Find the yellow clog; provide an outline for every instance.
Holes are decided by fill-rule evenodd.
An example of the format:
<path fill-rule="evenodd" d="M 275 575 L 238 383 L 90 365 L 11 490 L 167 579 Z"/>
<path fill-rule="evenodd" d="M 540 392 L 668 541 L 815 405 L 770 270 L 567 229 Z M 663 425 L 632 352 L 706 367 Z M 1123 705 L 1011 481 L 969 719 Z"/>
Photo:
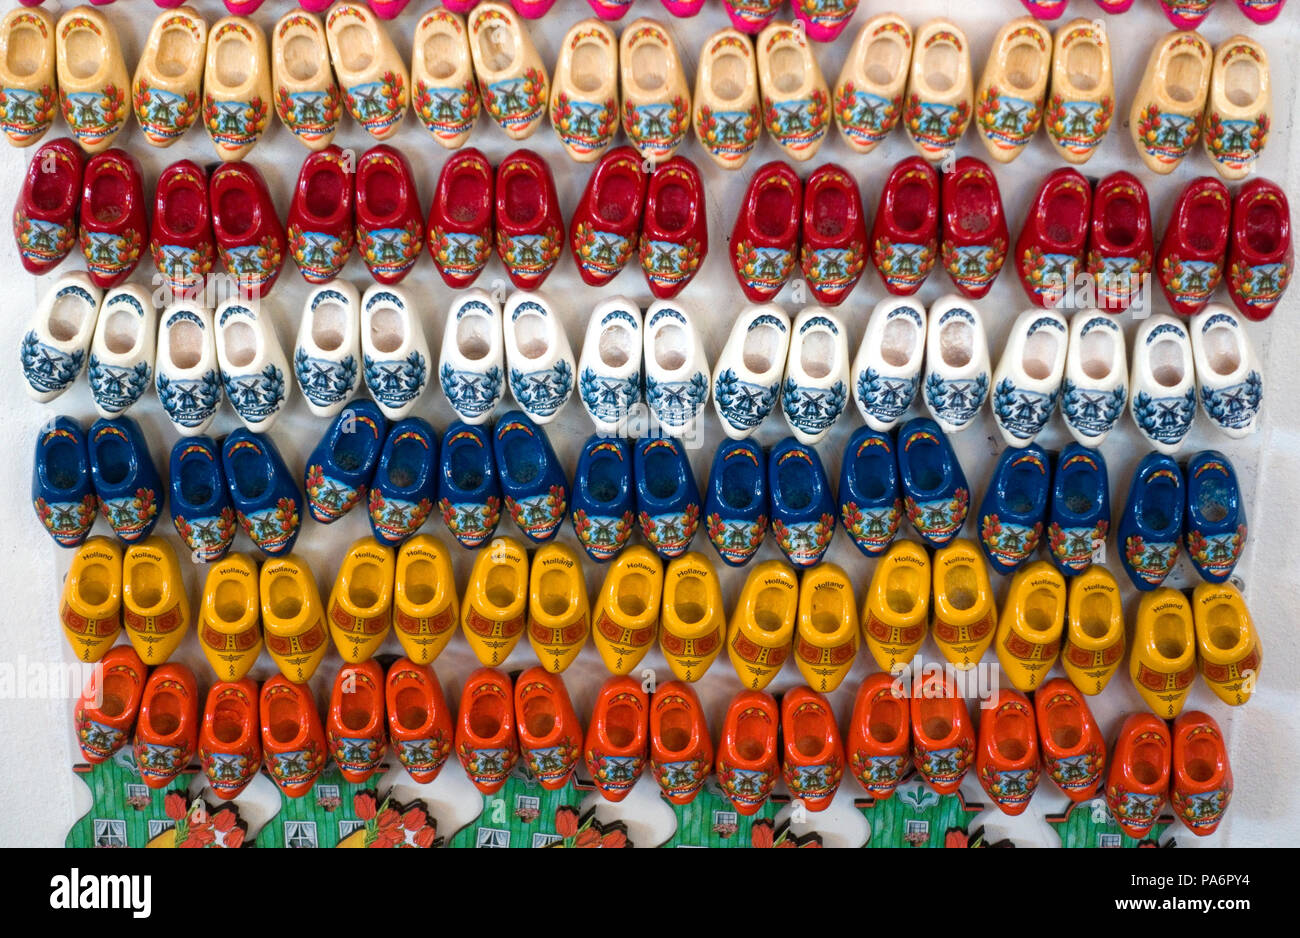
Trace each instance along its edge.
<path fill-rule="evenodd" d="M 1082 573 L 1071 579 L 1068 592 L 1067 627 L 1061 654 L 1063 667 L 1069 680 L 1084 694 L 1093 695 L 1101 692 L 1122 663 L 1126 645 L 1126 637 L 1120 591 L 1114 576 L 1102 566 L 1091 565 Z"/>
<path fill-rule="evenodd" d="M 727 636 L 728 655 L 743 685 L 750 690 L 763 690 L 778 673 L 791 651 L 798 609 L 799 582 L 793 567 L 780 561 L 771 560 L 756 565 L 748 575 L 732 615 Z"/>
<path fill-rule="evenodd" d="M 1202 582 L 1195 588 L 1192 601 L 1195 632 L 1199 655 L 1199 668 L 1210 689 L 1229 705 L 1243 704 L 1251 697 L 1257 684 L 1262 658 L 1260 643 L 1249 612 L 1239 591 L 1231 584 Z"/>
<path fill-rule="evenodd" d="M 705 674 L 721 650 L 726 638 L 727 626 L 720 583 L 712 563 L 701 553 L 692 551 L 672 560 L 664 575 L 663 598 L 660 625 L 660 647 L 674 675 L 680 680 L 688 682 L 696 681 Z"/>
<path fill-rule="evenodd" d="M 1014 687 L 1023 692 L 1029 692 L 1042 684 L 1057 658 L 1063 633 L 1066 604 L 1066 587 L 1063 576 L 1048 561 L 1033 561 L 1019 569 L 1013 577 L 1002 608 L 996 639 L 996 651 L 1003 670 Z"/>
<path fill-rule="evenodd" d="M 552 673 L 560 673 L 571 664 L 585 643 L 590 631 L 590 611 L 581 562 L 576 552 L 565 544 L 549 543 L 538 550 L 533 557 L 529 577 L 528 638 L 543 668 Z"/>
<path fill-rule="evenodd" d="M 122 567 L 124 622 L 129 639 L 144 663 L 152 667 L 166 661 L 178 646 L 190 623 L 190 605 L 177 557 L 170 544 L 159 537 L 154 536 L 127 548 Z"/>
<path fill-rule="evenodd" d="M 1166 587 L 1142 594 L 1138 607 L 1129 667 L 1130 675 L 1141 696 L 1156 715 L 1165 719 L 1172 719 L 1180 713 L 1195 677 L 1196 669 L 1196 642 L 1192 607 L 1181 591 Z"/>
<path fill-rule="evenodd" d="M 293 554 L 269 560 L 262 566 L 259 579 L 259 589 L 267 650 L 285 678 L 294 683 L 304 683 L 311 678 L 323 659 L 328 645 L 323 605 L 315 579 L 309 567 Z"/>
<path fill-rule="evenodd" d="M 353 543 L 344 557 L 330 594 L 327 606 L 327 615 L 332 640 L 346 663 L 358 663 L 369 659 L 383 642 L 391 626 L 395 570 L 394 550 L 370 537 L 364 537 Z"/>
<path fill-rule="evenodd" d="M 487 667 L 498 665 L 508 657 L 524 631 L 528 597 L 528 555 L 519 540 L 499 536 L 477 554 L 465 592 L 460 613 L 465 636 L 480 661 Z"/>
<path fill-rule="evenodd" d="M 633 545 L 620 552 L 611 563 L 592 610 L 593 642 L 609 671 L 616 675 L 628 675 L 642 659 L 656 638 L 664 585 L 664 574 L 661 560 L 655 552 L 642 545 Z"/>
<path fill-rule="evenodd" d="M 830 692 L 837 688 L 851 668 L 859 647 L 859 623 L 852 585 L 844 571 L 838 565 L 824 562 L 805 571 L 800 581 L 795 646 L 796 663 L 807 684 L 817 692 Z"/>
<path fill-rule="evenodd" d="M 968 670 L 978 663 L 992 642 L 997 626 L 997 610 L 986 562 L 979 548 L 969 539 L 958 539 L 933 554 L 933 633 L 937 644 L 944 656 L 958 669 Z"/>
<path fill-rule="evenodd" d="M 430 535 L 420 534 L 405 541 L 397 552 L 395 578 L 393 619 L 398 639 L 408 657 L 417 664 L 428 665 L 440 655 L 453 635 L 459 618 L 459 605 L 449 552 L 443 543 Z"/>
<path fill-rule="evenodd" d="M 244 677 L 257 659 L 263 644 L 260 622 L 260 601 L 257 564 L 248 555 L 234 552 L 209 568 L 201 603 L 198 629 L 200 644 L 219 681 L 237 681 Z"/>
<path fill-rule="evenodd" d="M 84 662 L 98 662 L 115 643 L 121 629 L 123 583 L 122 578 L 123 557 L 121 548 L 115 539 L 97 536 L 85 541 L 75 554 L 64 582 L 60 611 L 60 618 L 64 633 L 78 660 Z"/>
<path fill-rule="evenodd" d="M 895 673 L 913 659 L 925 638 L 928 622 L 931 581 L 931 563 L 925 548 L 915 542 L 900 539 L 894 543 L 883 557 L 877 562 L 863 607 L 862 620 L 867 646 L 880 668 L 889 673 Z"/>

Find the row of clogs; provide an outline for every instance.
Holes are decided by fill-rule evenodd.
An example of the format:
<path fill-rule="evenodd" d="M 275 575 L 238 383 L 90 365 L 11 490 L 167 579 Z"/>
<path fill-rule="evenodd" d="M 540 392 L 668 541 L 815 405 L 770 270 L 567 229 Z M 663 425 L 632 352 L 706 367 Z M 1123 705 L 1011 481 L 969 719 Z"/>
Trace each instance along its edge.
<path fill-rule="evenodd" d="M 1160 0 L 1160 6 L 1173 24 L 1181 29 L 1194 29 L 1200 26 L 1212 10 L 1215 0 Z M 1235 0 L 1242 14 L 1254 22 L 1263 25 L 1273 22 L 1283 10 L 1286 0 Z M 1025 7 L 1037 18 L 1047 20 L 1057 19 L 1064 14 L 1068 0 L 1021 0 Z M 1126 12 L 1132 7 L 1134 0 L 1096 0 L 1097 5 L 1107 14 L 1120 14 Z"/>

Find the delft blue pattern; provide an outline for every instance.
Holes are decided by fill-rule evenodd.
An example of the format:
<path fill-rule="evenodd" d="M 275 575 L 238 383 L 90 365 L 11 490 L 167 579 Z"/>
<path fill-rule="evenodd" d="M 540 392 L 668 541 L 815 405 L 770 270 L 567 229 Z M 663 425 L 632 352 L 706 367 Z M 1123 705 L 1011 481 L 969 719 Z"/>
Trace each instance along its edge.
<path fill-rule="evenodd" d="M 249 423 L 260 423 L 280 409 L 285 397 L 284 373 L 275 364 L 267 364 L 260 373 L 224 376 L 224 389 L 233 407 L 243 420 Z"/>
<path fill-rule="evenodd" d="M 163 407 L 169 418 L 176 424 L 183 427 L 196 427 L 210 419 L 215 412 L 221 393 L 221 381 L 216 370 L 209 370 L 199 379 L 172 380 L 160 372 L 156 375 L 155 386 Z"/>
<path fill-rule="evenodd" d="M 846 388 L 843 381 L 837 381 L 828 388 L 817 388 L 799 385 L 793 378 L 787 378 L 783 389 L 782 404 L 784 412 L 792 425 L 806 433 L 814 434 L 824 431 L 837 421 L 843 411 L 847 398 Z"/>
<path fill-rule="evenodd" d="M 41 342 L 34 330 L 28 332 L 22 341 L 20 355 L 25 377 L 29 384 L 36 390 L 43 393 L 63 391 L 77 378 L 85 362 L 85 352 L 79 348 L 68 354 Z"/>
<path fill-rule="evenodd" d="M 648 374 L 646 378 L 646 396 L 650 409 L 661 424 L 674 429 L 683 427 L 696 417 L 702 408 L 708 393 L 708 378 L 701 372 L 697 371 L 686 381 L 660 382 Z"/>
<path fill-rule="evenodd" d="M 499 367 L 493 366 L 485 372 L 464 371 L 453 368 L 450 363 L 444 363 L 440 371 L 441 386 L 451 405 L 458 415 L 465 419 L 472 419 L 490 412 L 500 399 L 502 374 Z"/>
<path fill-rule="evenodd" d="M 858 374 L 856 388 L 858 399 L 863 409 L 882 422 L 891 422 L 896 420 L 910 407 L 919 386 L 919 375 L 908 378 L 897 378 L 883 376 L 873 368 L 869 367 Z"/>
<path fill-rule="evenodd" d="M 987 372 L 982 372 L 973 379 L 945 379 L 933 371 L 925 380 L 926 401 L 935 414 L 947 424 L 962 425 L 972 420 L 982 406 L 988 394 L 989 377 Z"/>
<path fill-rule="evenodd" d="M 311 356 L 300 346 L 296 351 L 294 365 L 296 377 L 303 394 L 311 403 L 319 407 L 326 408 L 345 400 L 351 395 L 357 375 L 357 363 L 355 357 L 350 354 L 337 361 Z"/>
<path fill-rule="evenodd" d="M 733 369 L 727 368 L 720 373 L 714 385 L 714 398 L 723 417 L 731 426 L 739 430 L 751 430 L 758 426 L 770 413 L 775 403 L 779 381 L 766 386 L 740 380 Z"/>
<path fill-rule="evenodd" d="M 1215 388 L 1202 384 L 1200 390 L 1201 402 L 1207 414 L 1216 424 L 1225 429 L 1244 429 L 1256 418 L 1262 399 L 1263 385 L 1261 375 L 1252 369 L 1244 382 L 1224 388 Z"/>
<path fill-rule="evenodd" d="M 1196 401 L 1195 389 L 1190 387 L 1182 397 L 1154 398 L 1145 391 L 1138 391 L 1133 400 L 1133 415 L 1140 429 L 1153 440 L 1168 445 L 1178 445 L 1189 430 L 1195 413 Z"/>
<path fill-rule="evenodd" d="M 636 374 L 621 378 L 599 375 L 589 367 L 583 369 L 580 378 L 579 389 L 582 401 L 592 415 L 602 423 L 618 423 L 626 419 L 632 406 L 639 403 L 641 399 L 640 383 Z"/>
<path fill-rule="evenodd" d="M 424 354 L 412 350 L 405 359 L 376 360 L 367 355 L 363 356 L 365 382 L 376 400 L 388 407 L 396 409 L 402 407 L 417 397 L 423 389 L 427 375 L 427 364 Z"/>
<path fill-rule="evenodd" d="M 573 383 L 572 369 L 566 359 L 560 358 L 549 368 L 532 372 L 525 372 L 515 368 L 510 369 L 510 389 L 515 398 L 528 413 L 540 416 L 551 416 L 563 405 L 572 389 Z"/>
<path fill-rule="evenodd" d="M 1019 387 L 1009 378 L 1004 378 L 994 390 L 993 409 L 998 421 L 1013 436 L 1021 440 L 1030 440 L 1042 430 L 1056 407 L 1059 389 L 1047 394 Z"/>
<path fill-rule="evenodd" d="M 1061 391 L 1061 406 L 1063 416 L 1067 424 L 1085 436 L 1096 437 L 1108 433 L 1121 414 L 1127 399 L 1127 390 L 1122 385 L 1110 391 L 1082 390 L 1072 380 L 1065 378 Z"/>
<path fill-rule="evenodd" d="M 152 376 L 152 365 L 147 361 L 141 361 L 129 368 L 104 364 L 92 353 L 89 363 L 88 378 L 93 397 L 102 409 L 111 413 L 120 413 L 134 404 L 145 391 Z"/>

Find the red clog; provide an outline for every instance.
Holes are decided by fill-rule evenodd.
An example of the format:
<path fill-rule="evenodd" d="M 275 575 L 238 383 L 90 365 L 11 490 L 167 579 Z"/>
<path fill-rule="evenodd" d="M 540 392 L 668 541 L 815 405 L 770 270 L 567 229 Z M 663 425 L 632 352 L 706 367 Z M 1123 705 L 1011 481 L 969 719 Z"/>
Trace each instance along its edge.
<path fill-rule="evenodd" d="M 143 251 L 149 227 L 140 168 L 135 158 L 124 150 L 114 148 L 91 157 L 85 167 L 79 216 L 79 245 L 87 264 L 87 272 L 94 283 L 105 290 L 121 284 L 135 268 Z"/>
<path fill-rule="evenodd" d="M 691 685 L 678 681 L 671 681 L 658 686 L 652 698 L 650 710 L 650 755 L 652 774 L 667 799 L 674 804 L 683 805 L 692 802 L 713 770 L 714 749 L 700 701 Z"/>
<path fill-rule="evenodd" d="M 1005 261 L 1009 242 L 1009 234 L 999 188 L 994 174 L 984 162 L 971 157 L 958 158 L 953 170 L 943 175 L 941 197 L 943 211 L 941 255 L 943 264 L 953 283 L 963 296 L 974 299 L 982 298 L 989 292 Z"/>
<path fill-rule="evenodd" d="M 1269 317 L 1288 286 L 1294 260 L 1288 200 L 1283 190 L 1271 181 L 1257 177 L 1245 183 L 1237 195 L 1233 208 L 1227 274 L 1230 293 L 1237 308 L 1248 319 L 1259 321 Z"/>
<path fill-rule="evenodd" d="M 1126 834 L 1138 840 L 1146 837 L 1163 808 L 1170 781 L 1172 752 L 1172 742 L 1166 722 L 1148 712 L 1128 715 L 1121 727 L 1113 750 L 1106 786 L 1106 800 L 1112 815 Z"/>
<path fill-rule="evenodd" d="M 1207 836 L 1216 830 L 1230 803 L 1233 787 L 1233 779 L 1225 742 L 1217 722 L 1207 714 L 1199 711 L 1187 711 L 1174 720 L 1173 728 L 1170 797 L 1175 812 L 1181 822 L 1197 836 Z"/>
<path fill-rule="evenodd" d="M 997 691 L 992 708 L 982 709 L 976 754 L 977 777 L 984 790 L 1004 814 L 1015 816 L 1024 812 L 1036 789 L 1040 773 L 1039 744 L 1032 707 L 1026 695 L 1012 689 L 1004 688 Z"/>
<path fill-rule="evenodd" d="M 82 196 L 82 185 L 85 163 L 80 149 L 68 139 L 58 139 L 41 145 L 29 163 L 23 185 L 14 208 L 13 231 L 22 264 L 27 271 L 35 275 L 43 274 L 59 264 L 77 240 L 77 218 Z"/>
<path fill-rule="evenodd" d="M 533 289 L 540 286 L 550 274 L 561 253 L 564 228 L 554 181 L 548 164 L 535 151 L 520 149 L 511 154 L 498 166 L 495 184 L 495 218 L 496 250 L 512 283 L 519 289 Z"/>
<path fill-rule="evenodd" d="M 784 779 L 792 797 L 802 800 L 807 811 L 820 811 L 828 807 L 838 789 L 844 768 L 844 750 L 833 712 L 825 697 L 804 685 L 785 693 L 781 702 L 783 747 L 782 771 Z"/>
<path fill-rule="evenodd" d="M 399 760 L 416 783 L 426 784 L 436 779 L 451 751 L 453 736 L 453 713 L 448 705 L 434 670 L 404 657 L 394 662 L 387 673 L 385 694 L 389 736 Z"/>
<path fill-rule="evenodd" d="M 153 215 L 150 239 L 150 252 L 158 272 L 164 277 L 173 296 L 183 296 L 200 288 L 215 264 L 215 247 L 213 238 L 206 172 L 193 161 L 182 160 L 166 168 L 160 176 L 155 190 Z"/>
<path fill-rule="evenodd" d="M 130 644 L 112 647 L 100 661 L 100 669 L 86 686 L 74 709 L 75 732 L 81 752 L 90 764 L 97 764 L 111 757 L 127 742 L 138 716 L 146 683 L 147 669 Z"/>
<path fill-rule="evenodd" d="M 801 209 L 804 198 L 802 181 L 790 165 L 780 161 L 773 161 L 759 168 L 751 179 L 736 219 L 731 239 L 731 264 L 744 295 L 754 303 L 769 302 L 782 289 L 795 267 L 800 239 Z"/>
<path fill-rule="evenodd" d="M 1030 300 L 1038 306 L 1051 308 L 1073 293 L 1075 277 L 1083 270 L 1091 216 L 1091 189 L 1085 178 L 1076 170 L 1067 167 L 1055 170 L 1040 185 L 1017 241 L 1015 251 L 1016 266 L 1023 286 Z"/>
<path fill-rule="evenodd" d="M 493 794 L 503 786 L 518 757 L 518 745 L 511 678 L 498 669 L 479 668 L 470 675 L 463 688 L 455 737 L 457 756 L 471 782 L 484 794 Z"/>
<path fill-rule="evenodd" d="M 514 705 L 520 748 L 530 773 L 545 789 L 556 790 L 564 787 L 576 769 L 584 740 L 582 727 L 561 677 L 535 665 L 525 671 L 516 678 Z"/>
<path fill-rule="evenodd" d="M 1035 693 L 1036 721 L 1044 767 L 1047 774 L 1072 802 L 1081 802 L 1094 798 L 1102 782 L 1106 759 L 1104 738 L 1082 694 L 1065 678 L 1055 678 L 1043 684 Z"/>
<path fill-rule="evenodd" d="M 649 700 L 640 682 L 628 676 L 615 676 L 606 681 L 599 690 L 587 729 L 584 757 L 585 764 L 598 791 L 607 801 L 620 802 L 625 798 L 641 774 L 647 755 L 649 728 Z"/>
<path fill-rule="evenodd" d="M 134 739 L 134 759 L 142 780 L 151 789 L 165 788 L 193 759 L 196 751 L 199 725 L 197 681 L 189 667 L 175 663 L 167 663 L 153 669 L 144 687 Z"/>
<path fill-rule="evenodd" d="M 539 19 L 554 5 L 555 0 L 511 0 L 511 4 L 519 16 L 525 19 Z"/>
<path fill-rule="evenodd" d="M 468 287 L 481 273 L 491 255 L 493 242 L 494 170 L 482 152 L 473 147 L 456 152 L 444 164 L 439 176 L 428 219 L 428 246 L 435 265 L 444 282 L 453 289 Z"/>
<path fill-rule="evenodd" d="M 651 291 L 658 299 L 668 299 L 677 295 L 695 275 L 708 252 L 707 214 L 704 203 L 704 185 L 695 165 L 683 157 L 677 156 L 657 166 L 650 179 L 647 195 L 645 217 L 639 249 L 639 260 Z"/>
<path fill-rule="evenodd" d="M 857 284 L 865 267 L 867 234 L 861 197 L 857 186 L 847 171 L 835 164 L 827 164 L 814 171 L 805 185 L 803 193 L 801 271 L 816 301 L 826 306 L 836 306 L 844 301 Z"/>
<path fill-rule="evenodd" d="M 1179 30 L 1197 30 L 1211 11 L 1215 0 L 1160 0 L 1160 4 L 1170 22 Z"/>
<path fill-rule="evenodd" d="M 877 673 L 867 678 L 858 689 L 846 737 L 846 748 L 852 772 L 869 795 L 881 800 L 890 798 L 906 771 L 910 757 L 909 703 L 906 697 L 895 696 L 895 679 L 891 674 Z"/>
<path fill-rule="evenodd" d="M 1224 184 L 1214 177 L 1201 177 L 1188 184 L 1176 202 L 1157 254 L 1156 267 L 1161 288 L 1175 313 L 1191 317 L 1204 306 L 1222 279 L 1231 226 L 1230 195 Z"/>
<path fill-rule="evenodd" d="M 235 799 L 255 777 L 262 763 L 262 751 L 259 722 L 258 685 L 251 679 L 246 677 L 238 681 L 216 683 L 209 689 L 199 735 L 198 750 L 200 761 L 213 793 L 226 802 Z"/>
<path fill-rule="evenodd" d="M 906 159 L 895 166 L 886 182 L 872 230 L 872 258 L 884 286 L 891 294 L 904 296 L 914 294 L 929 276 L 937 260 L 940 205 L 940 184 L 935 170 L 918 155 Z"/>
<path fill-rule="evenodd" d="M 287 797 L 296 798 L 305 795 L 311 788 L 326 764 L 327 752 L 325 736 L 316 704 L 309 685 L 293 683 L 280 674 L 276 674 L 263 684 L 260 697 L 260 721 L 265 765 L 272 779 Z"/>
<path fill-rule="evenodd" d="M 1092 199 L 1087 270 L 1095 282 L 1097 308 L 1113 313 L 1123 313 L 1138 296 L 1143 282 L 1151 273 L 1153 267 L 1154 245 L 1150 210 L 1146 190 L 1138 179 L 1128 172 L 1121 171 L 1109 175 L 1097 185 Z"/>
<path fill-rule="evenodd" d="M 644 210 L 647 182 L 640 154 L 632 146 L 622 146 L 611 150 L 602 157 L 592 173 L 577 208 L 570 221 L 570 246 L 581 277 L 589 285 L 600 286 L 609 282 L 621 271 L 636 247 Z"/>
<path fill-rule="evenodd" d="M 765 692 L 748 690 L 735 695 L 728 707 L 716 754 L 716 772 L 720 788 L 741 815 L 751 816 L 758 812 L 769 797 L 779 773 L 778 754 L 779 707 L 775 699 Z"/>
<path fill-rule="evenodd" d="M 287 248 L 285 233 L 263 178 L 255 168 L 245 161 L 222 164 L 212 172 L 209 182 L 209 199 L 214 234 L 219 257 L 225 270 L 239 281 L 241 288 L 260 297 L 265 296 L 279 275 Z"/>
<path fill-rule="evenodd" d="M 411 0 L 368 0 L 368 5 L 378 18 L 386 20 L 395 19 L 406 7 Z"/>
<path fill-rule="evenodd" d="M 304 279 L 309 283 L 318 284 L 333 280 L 348 261 L 354 242 L 354 210 L 356 191 L 351 157 L 334 144 L 309 155 L 302 163 L 287 219 L 287 235 L 290 252 Z"/>
<path fill-rule="evenodd" d="M 329 751 L 345 780 L 355 783 L 365 782 L 379 766 L 385 752 L 387 742 L 384 685 L 384 675 L 380 664 L 372 658 L 359 664 L 346 664 L 339 670 L 332 689 L 326 721 L 326 735 Z"/>
<path fill-rule="evenodd" d="M 914 765 L 921 776 L 938 794 L 951 794 L 957 791 L 966 772 L 974 760 L 976 741 L 965 699 L 957 694 L 954 682 L 941 672 L 916 676 L 913 681 L 910 709 Z"/>
<path fill-rule="evenodd" d="M 356 241 L 362 258 L 376 282 L 389 285 L 397 284 L 406 276 L 422 252 L 424 244 L 424 225 L 416 186 L 409 163 L 401 152 L 387 145 L 381 144 L 370 149 L 358 160 L 356 170 Z"/>
<path fill-rule="evenodd" d="M 1265 25 L 1273 22 L 1281 13 L 1287 0 L 1236 0 L 1237 6 L 1246 17 L 1256 24 Z"/>

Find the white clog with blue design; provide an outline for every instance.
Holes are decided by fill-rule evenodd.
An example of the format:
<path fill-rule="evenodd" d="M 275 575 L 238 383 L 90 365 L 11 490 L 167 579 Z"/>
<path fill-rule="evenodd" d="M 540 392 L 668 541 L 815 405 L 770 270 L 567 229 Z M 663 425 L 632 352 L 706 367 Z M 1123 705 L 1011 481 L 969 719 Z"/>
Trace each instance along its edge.
<path fill-rule="evenodd" d="M 793 434 L 800 443 L 811 446 L 822 440 L 842 414 L 848 402 L 850 374 L 849 343 L 844 324 L 837 315 L 822 307 L 812 306 L 801 311 L 793 321 L 785 375 L 781 390 L 782 409 Z"/>
<path fill-rule="evenodd" d="M 203 435 L 211 425 L 222 396 L 222 384 L 217 359 L 213 314 L 200 304 L 181 300 L 165 308 L 160 319 L 154 374 L 155 387 L 166 414 L 182 436 Z"/>
<path fill-rule="evenodd" d="M 978 309 L 967 300 L 951 293 L 932 304 L 927 319 L 926 368 L 922 391 L 928 411 L 946 433 L 960 432 L 972 422 L 988 396 L 990 384 L 990 363 L 986 333 Z"/>
<path fill-rule="evenodd" d="M 1196 386 L 1193 355 L 1188 331 L 1180 320 L 1168 314 L 1156 314 L 1141 323 L 1135 335 L 1130 376 L 1130 411 L 1139 429 L 1157 451 L 1167 455 L 1175 454 L 1193 423 L 1196 407 Z"/>
<path fill-rule="evenodd" d="M 293 364 L 296 381 L 311 413 L 318 417 L 332 418 L 337 415 L 358 391 L 361 381 L 360 296 L 356 288 L 346 280 L 337 279 L 312 289 L 305 301 L 293 355 Z"/>
<path fill-rule="evenodd" d="M 580 400 L 599 432 L 606 435 L 629 436 L 627 427 L 630 409 L 641 402 L 643 330 L 642 312 L 635 302 L 624 296 L 615 296 L 598 304 L 592 311 L 577 368 Z"/>
<path fill-rule="evenodd" d="M 650 435 L 660 434 L 684 440 L 694 434 L 697 420 L 709 399 L 710 366 L 690 316 L 675 300 L 661 300 L 652 304 L 645 313 L 644 356 L 646 401 L 653 420 Z"/>
<path fill-rule="evenodd" d="M 111 419 L 122 414 L 138 401 L 150 385 L 153 375 L 153 359 L 155 355 L 158 315 L 150 293 L 140 284 L 126 283 L 107 292 L 101 305 L 92 343 L 88 367 L 88 379 L 96 409 L 102 418 Z"/>
<path fill-rule="evenodd" d="M 363 376 L 367 388 L 385 416 L 393 422 L 409 415 L 427 386 L 430 352 L 421 319 L 407 292 L 398 287 L 374 284 L 362 296 L 360 322 Z"/>
<path fill-rule="evenodd" d="M 254 432 L 264 432 L 270 429 L 284 406 L 291 389 L 288 362 L 276 334 L 272 318 L 258 301 L 238 298 L 224 301 L 214 313 L 218 362 L 227 398 L 245 425 Z"/>
<path fill-rule="evenodd" d="M 879 432 L 887 432 L 896 426 L 911 405 L 918 391 L 925 353 L 927 316 L 924 306 L 913 298 L 890 296 L 878 303 L 871 313 L 861 345 L 852 366 L 853 396 L 859 410 L 870 428 Z"/>
<path fill-rule="evenodd" d="M 1239 315 L 1224 304 L 1210 303 L 1190 322 L 1190 336 L 1199 398 L 1203 412 L 1220 431 L 1232 438 L 1241 438 L 1254 433 L 1263 396 L 1263 381 L 1255 352 Z"/>
<path fill-rule="evenodd" d="M 1128 364 L 1125 338 L 1118 317 L 1094 310 L 1082 310 L 1071 319 L 1064 378 L 1061 389 L 1061 408 L 1064 421 L 1075 440 L 1085 447 L 1098 448 L 1123 414 L 1128 392 Z"/>
<path fill-rule="evenodd" d="M 730 439 L 740 440 L 749 437 L 771 412 L 779 396 L 789 348 L 791 327 L 788 315 L 775 303 L 747 307 L 741 312 L 715 365 L 713 375 L 713 401 L 724 431 Z"/>
<path fill-rule="evenodd" d="M 1009 446 L 1023 447 L 1034 441 L 1050 419 L 1057 406 L 1066 364 L 1069 327 L 1063 315 L 1056 311 L 1034 308 L 1021 313 L 1013 323 L 999 362 L 993 374 L 991 404 L 995 420 L 1004 439 Z"/>
<path fill-rule="evenodd" d="M 479 426 L 487 421 L 504 394 L 504 357 L 502 316 L 499 304 L 488 291 L 476 288 L 458 292 L 448 312 L 440 351 L 439 372 L 440 385 L 452 408 L 464 423 Z"/>
<path fill-rule="evenodd" d="M 503 312 L 503 331 L 508 382 L 511 393 L 522 410 L 537 424 L 543 425 L 552 421 L 569 398 L 574 386 L 575 360 L 563 325 L 549 303 L 538 294 L 524 291 L 514 293 L 507 299 Z"/>
<path fill-rule="evenodd" d="M 48 402 L 63 393 L 77 378 L 85 367 L 102 299 L 102 292 L 84 272 L 73 272 L 60 277 L 42 299 L 30 327 L 21 341 L 20 356 L 26 392 L 37 402 Z"/>

